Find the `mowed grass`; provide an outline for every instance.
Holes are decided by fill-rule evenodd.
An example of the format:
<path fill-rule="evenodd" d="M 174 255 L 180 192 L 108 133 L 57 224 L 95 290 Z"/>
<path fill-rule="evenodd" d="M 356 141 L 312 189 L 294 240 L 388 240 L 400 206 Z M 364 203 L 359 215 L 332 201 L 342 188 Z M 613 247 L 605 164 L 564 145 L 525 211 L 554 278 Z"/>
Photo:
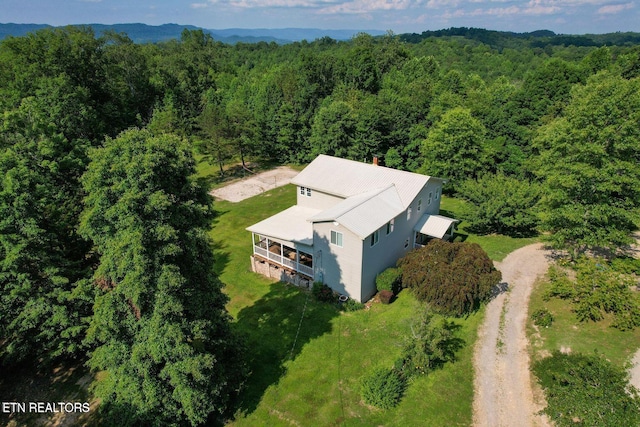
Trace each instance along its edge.
<path fill-rule="evenodd" d="M 487 253 L 492 260 L 497 261 L 501 261 L 510 253 L 520 248 L 530 244 L 538 242 L 542 239 L 538 237 L 524 238 L 515 238 L 507 236 L 494 234 L 481 236 L 472 233 L 466 230 L 466 225 L 463 221 L 456 226 L 457 232 L 454 241 L 463 241 L 473 243 L 478 243 Z M 441 201 L 441 214 L 452 218 L 461 219 L 461 213 L 465 208 L 467 201 L 445 196 L 443 195 Z"/>
<path fill-rule="evenodd" d="M 590 354 L 597 352 L 603 355 L 613 363 L 623 367 L 640 347 L 640 327 L 632 331 L 622 331 L 611 327 L 612 320 L 610 316 L 599 322 L 580 322 L 573 311 L 570 301 L 554 298 L 544 301 L 543 295 L 550 285 L 547 280 L 541 279 L 536 284 L 531 296 L 529 314 L 543 307 L 550 311 L 554 318 L 553 324 L 547 328 L 536 327 L 529 317 L 527 324 L 527 330 L 530 340 L 533 358 L 540 358 L 556 350 L 562 350 Z"/>
<path fill-rule="evenodd" d="M 296 203 L 294 186 L 285 186 L 235 204 L 221 201 L 214 203 L 218 214 L 211 233 L 214 242 L 218 273 L 230 298 L 228 308 L 235 320 L 234 325 L 247 340 L 247 356 L 251 371 L 239 410 L 230 426 L 277 426 L 281 425 L 346 426 L 450 426 L 471 424 L 473 392 L 473 347 L 483 312 L 456 321 L 461 324 L 460 336 L 467 343 L 460 352 L 458 361 L 412 382 L 398 407 L 385 411 L 366 406 L 360 399 L 360 381 L 374 366 L 391 366 L 400 355 L 402 342 L 410 331 L 410 322 L 421 306 L 408 291 L 403 291 L 392 305 L 373 303 L 370 309 L 351 313 L 341 313 L 333 306 L 316 302 L 307 291 L 271 281 L 250 271 L 251 235 L 244 228 Z"/>

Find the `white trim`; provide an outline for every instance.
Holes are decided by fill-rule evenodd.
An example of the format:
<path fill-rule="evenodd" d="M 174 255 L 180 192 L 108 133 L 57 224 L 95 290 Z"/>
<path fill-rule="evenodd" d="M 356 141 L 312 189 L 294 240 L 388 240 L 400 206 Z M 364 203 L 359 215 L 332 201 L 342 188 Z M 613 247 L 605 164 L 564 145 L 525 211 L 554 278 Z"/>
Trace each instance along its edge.
<path fill-rule="evenodd" d="M 393 233 L 395 225 L 395 218 L 392 218 L 386 225 L 386 235 Z"/>
<path fill-rule="evenodd" d="M 375 231 L 370 235 L 370 246 L 372 247 L 378 244 L 379 242 L 379 229 Z"/>
<path fill-rule="evenodd" d="M 343 247 L 343 242 L 344 236 L 342 232 L 331 230 L 330 242 L 332 246 Z M 335 234 L 335 238 L 334 240 L 334 236 Z"/>

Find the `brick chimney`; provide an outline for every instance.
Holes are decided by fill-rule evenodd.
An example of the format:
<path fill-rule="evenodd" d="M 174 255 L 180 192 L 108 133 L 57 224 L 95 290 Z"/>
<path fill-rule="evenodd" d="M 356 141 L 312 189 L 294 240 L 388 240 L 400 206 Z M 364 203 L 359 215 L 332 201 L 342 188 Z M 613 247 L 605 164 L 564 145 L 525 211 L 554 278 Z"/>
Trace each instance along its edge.
<path fill-rule="evenodd" d="M 379 165 L 379 161 L 377 156 L 374 156 L 373 159 L 373 165 L 377 166 Z"/>

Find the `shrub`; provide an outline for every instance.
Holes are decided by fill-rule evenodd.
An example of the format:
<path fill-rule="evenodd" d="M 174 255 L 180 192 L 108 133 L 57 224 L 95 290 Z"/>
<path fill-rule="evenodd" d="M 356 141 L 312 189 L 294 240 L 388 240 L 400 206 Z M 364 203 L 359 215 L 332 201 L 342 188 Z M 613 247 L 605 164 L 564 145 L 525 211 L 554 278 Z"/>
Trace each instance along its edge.
<path fill-rule="evenodd" d="M 640 275 L 640 259 L 638 259 L 627 257 L 619 257 L 611 260 L 611 268 L 619 273 Z"/>
<path fill-rule="evenodd" d="M 364 309 L 365 305 L 364 304 L 350 298 L 348 300 L 344 302 L 341 306 L 342 310 L 348 312 L 358 311 Z"/>
<path fill-rule="evenodd" d="M 584 257 L 578 260 L 574 267 L 576 271 L 576 279 L 571 281 L 566 273 L 555 268 L 550 269 L 549 276 L 551 286 L 546 296 L 570 300 L 573 304 L 573 309 L 579 321 L 598 321 L 604 319 L 606 313 L 613 315 L 612 327 L 622 330 L 630 330 L 640 325 L 640 299 L 630 288 L 634 283 L 629 276 L 618 273 L 607 266 L 603 261 Z"/>
<path fill-rule="evenodd" d="M 552 325 L 554 319 L 551 313 L 546 309 L 538 309 L 531 315 L 531 319 L 532 319 L 535 325 L 542 327 L 548 327 Z"/>
<path fill-rule="evenodd" d="M 412 289 L 417 299 L 430 303 L 433 308 L 445 314 L 460 316 L 478 309 L 481 303 L 490 299 L 492 288 L 501 281 L 501 273 L 495 269 L 493 263 L 484 250 L 477 244 L 460 242 L 450 243 L 437 239 L 432 239 L 426 246 L 410 252 L 397 263 L 402 270 L 402 286 Z"/>
<path fill-rule="evenodd" d="M 321 302 L 336 302 L 336 297 L 333 291 L 330 287 L 323 283 L 319 282 L 314 282 L 312 290 L 312 293 L 317 300 Z"/>
<path fill-rule="evenodd" d="M 640 426 L 640 398 L 636 389 L 628 385 L 628 373 L 622 368 L 616 367 L 599 355 L 563 354 L 556 351 L 552 356 L 536 362 L 532 365 L 532 370 L 545 392 L 548 405 L 543 411 L 560 427 L 565 426 Z"/>
<path fill-rule="evenodd" d="M 402 371 L 407 378 L 417 374 L 425 374 L 444 365 L 444 363 L 456 361 L 456 352 L 464 346 L 464 341 L 454 335 L 460 326 L 455 323 L 435 314 L 428 308 L 417 317 L 411 328 L 411 333 L 406 339 L 403 347 L 402 366 Z"/>
<path fill-rule="evenodd" d="M 361 395 L 365 403 L 383 409 L 389 409 L 395 407 L 399 402 L 406 388 L 406 382 L 399 371 L 392 369 L 378 368 L 363 379 L 361 386 Z"/>
<path fill-rule="evenodd" d="M 389 290 L 383 290 L 378 293 L 380 300 L 382 304 L 390 304 L 394 296 L 393 292 Z"/>
<path fill-rule="evenodd" d="M 397 268 L 391 267 L 378 274 L 376 278 L 376 287 L 379 292 L 385 290 L 393 292 L 394 294 L 397 293 L 400 281 L 400 270 Z"/>

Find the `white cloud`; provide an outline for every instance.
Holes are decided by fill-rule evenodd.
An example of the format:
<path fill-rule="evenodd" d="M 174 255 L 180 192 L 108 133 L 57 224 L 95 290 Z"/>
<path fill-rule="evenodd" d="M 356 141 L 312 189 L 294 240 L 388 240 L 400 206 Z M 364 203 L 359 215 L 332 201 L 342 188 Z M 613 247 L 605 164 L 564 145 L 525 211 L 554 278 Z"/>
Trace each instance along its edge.
<path fill-rule="evenodd" d="M 629 2 L 631 3 L 620 4 L 616 4 L 608 5 L 603 6 L 598 9 L 598 14 L 616 14 L 622 12 L 622 11 L 634 8 L 635 6 L 633 2 Z"/>
<path fill-rule="evenodd" d="M 277 8 L 310 7 L 323 7 L 329 4 L 340 3 L 340 0 L 208 0 L 209 4 L 214 5 L 226 5 L 238 8 Z"/>
<path fill-rule="evenodd" d="M 337 13 L 350 14 L 365 14 L 377 11 L 405 10 L 418 5 L 423 2 L 419 0 L 353 0 L 323 8 L 318 13 L 329 14 Z"/>

